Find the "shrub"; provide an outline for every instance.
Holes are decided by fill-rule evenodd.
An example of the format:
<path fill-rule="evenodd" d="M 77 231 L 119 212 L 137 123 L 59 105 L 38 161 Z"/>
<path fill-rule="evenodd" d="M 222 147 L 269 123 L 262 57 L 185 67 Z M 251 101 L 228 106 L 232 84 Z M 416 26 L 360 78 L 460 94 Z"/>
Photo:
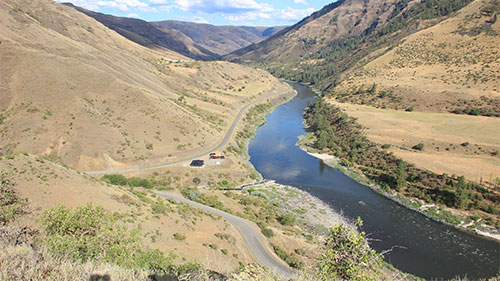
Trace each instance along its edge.
<path fill-rule="evenodd" d="M 412 149 L 419 150 L 419 151 L 423 151 L 424 147 L 424 144 L 422 143 L 420 143 L 412 147 Z"/>
<path fill-rule="evenodd" d="M 291 267 L 299 269 L 304 267 L 304 263 L 300 260 L 298 258 L 295 254 L 289 254 L 279 246 L 274 244 L 271 244 L 272 247 L 276 254 Z"/>
<path fill-rule="evenodd" d="M 128 179 L 128 185 L 132 187 L 141 187 L 148 188 L 148 189 L 153 187 L 153 185 L 149 179 L 147 179 L 136 177 L 131 177 L 133 178 Z"/>
<path fill-rule="evenodd" d="M 270 238 L 274 237 L 274 231 L 273 233 L 272 229 L 266 228 L 261 230 L 263 231 L 262 232 L 265 237 Z"/>
<path fill-rule="evenodd" d="M 324 244 L 324 252 L 320 258 L 316 265 L 316 277 L 320 280 L 376 280 L 379 276 L 370 276 L 376 274 L 372 267 L 380 265 L 383 257 L 370 248 L 366 239 L 366 234 L 363 232 L 358 233 L 357 228 L 363 223 L 358 217 L 358 221 L 355 227 L 351 228 L 340 225 L 330 229 L 330 233 L 328 238 Z"/>
<path fill-rule="evenodd" d="M 170 212 L 170 209 L 168 205 L 167 206 L 163 200 L 159 200 L 156 202 L 152 203 L 151 208 L 152 212 L 155 214 L 162 214 L 166 215 L 169 210 Z"/>
<path fill-rule="evenodd" d="M 388 149 L 392 146 L 389 144 L 383 144 L 382 147 L 382 149 Z"/>
<path fill-rule="evenodd" d="M 194 178 L 192 179 L 194 180 L 192 180 L 194 184 L 199 185 L 201 182 L 200 178 L 196 177 Z"/>
<path fill-rule="evenodd" d="M 27 200 L 20 199 L 16 193 L 13 188 L 13 184 L 10 180 L 5 173 L 0 173 L 0 225 L 7 225 L 11 221 L 18 215 L 24 213 L 23 208 Z"/>
<path fill-rule="evenodd" d="M 110 175 L 105 175 L 100 179 L 110 184 L 123 186 L 128 184 L 128 181 L 126 177 L 122 175 L 118 174 L 108 174 Z"/>
<path fill-rule="evenodd" d="M 125 226 L 117 224 L 115 218 L 101 207 L 88 204 L 73 210 L 60 205 L 44 211 L 41 216 L 41 223 L 45 228 L 47 236 L 41 243 L 54 253 L 69 257 L 74 260 L 88 261 L 93 260 L 116 263 L 129 268 L 143 268 L 158 272 L 166 272 L 171 268 L 174 255 L 170 254 L 167 258 L 159 249 L 152 250 L 143 246 L 139 237 L 139 230 L 130 230 Z"/>
<path fill-rule="evenodd" d="M 182 233 L 174 233 L 173 236 L 175 240 L 181 241 L 185 241 L 186 237 L 186 235 Z"/>
<path fill-rule="evenodd" d="M 293 225 L 295 223 L 296 217 L 291 214 L 288 214 L 278 217 L 278 221 L 283 225 Z"/>

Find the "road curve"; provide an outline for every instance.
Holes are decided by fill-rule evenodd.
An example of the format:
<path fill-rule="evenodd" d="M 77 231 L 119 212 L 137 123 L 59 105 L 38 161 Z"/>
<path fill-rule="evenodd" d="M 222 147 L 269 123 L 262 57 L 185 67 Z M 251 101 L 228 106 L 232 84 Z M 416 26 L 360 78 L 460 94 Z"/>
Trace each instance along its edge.
<path fill-rule="evenodd" d="M 168 193 L 156 191 L 156 194 L 167 199 L 172 199 L 176 201 L 186 203 L 194 207 L 213 213 L 222 217 L 232 224 L 240 231 L 253 255 L 260 264 L 265 266 L 285 277 L 293 277 L 294 272 L 277 257 L 272 254 L 269 248 L 265 246 L 264 239 L 257 227 L 252 223 L 246 220 L 214 208 L 192 201 L 180 196 Z"/>
<path fill-rule="evenodd" d="M 145 167 L 141 167 L 124 169 L 109 170 L 87 171 L 83 171 L 81 172 L 90 175 L 113 174 L 139 171 L 146 170 L 161 168 L 175 165 L 188 162 L 207 155 L 212 152 L 217 151 L 221 149 L 227 144 L 231 137 L 238 123 L 241 119 L 245 111 L 250 107 L 269 98 L 272 98 L 276 95 L 271 95 L 256 100 L 246 105 L 240 109 L 238 113 L 233 122 L 226 132 L 226 133 L 216 146 L 209 150 L 203 153 L 187 158 L 170 162 Z"/>

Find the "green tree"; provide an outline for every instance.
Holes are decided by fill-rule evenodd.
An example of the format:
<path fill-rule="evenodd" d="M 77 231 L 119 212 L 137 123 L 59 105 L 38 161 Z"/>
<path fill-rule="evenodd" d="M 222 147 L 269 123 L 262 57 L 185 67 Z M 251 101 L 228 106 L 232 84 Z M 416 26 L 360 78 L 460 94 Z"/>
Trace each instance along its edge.
<path fill-rule="evenodd" d="M 406 165 L 404 161 L 399 159 L 398 164 L 396 171 L 396 190 L 400 191 L 401 187 L 404 187 L 406 184 L 407 173 L 406 169 Z"/>

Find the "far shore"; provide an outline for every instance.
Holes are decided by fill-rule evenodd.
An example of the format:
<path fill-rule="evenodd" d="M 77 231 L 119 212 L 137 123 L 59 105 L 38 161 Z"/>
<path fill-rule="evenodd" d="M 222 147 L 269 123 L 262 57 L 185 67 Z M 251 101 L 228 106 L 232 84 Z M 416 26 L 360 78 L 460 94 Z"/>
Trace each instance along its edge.
<path fill-rule="evenodd" d="M 384 192 L 380 186 L 369 181 L 364 175 L 353 169 L 348 167 L 342 166 L 345 169 L 354 174 L 363 178 L 365 182 L 360 183 L 369 187 L 374 191 L 395 202 L 406 208 L 420 213 L 431 219 L 440 223 L 446 224 L 467 232 L 490 239 L 495 240 L 500 242 L 500 231 L 495 233 L 477 229 L 473 230 L 467 227 L 469 226 L 463 222 L 459 225 L 450 224 L 450 223 L 434 218 L 423 212 L 423 210 L 419 209 L 412 208 L 403 203 L 396 194 L 391 194 Z M 332 155 L 321 153 L 317 153 L 308 151 L 308 147 L 303 145 L 299 145 L 299 148 L 310 155 L 318 159 L 322 160 L 324 164 L 330 167 L 334 168 L 338 168 L 340 164 L 340 159 L 337 157 Z"/>

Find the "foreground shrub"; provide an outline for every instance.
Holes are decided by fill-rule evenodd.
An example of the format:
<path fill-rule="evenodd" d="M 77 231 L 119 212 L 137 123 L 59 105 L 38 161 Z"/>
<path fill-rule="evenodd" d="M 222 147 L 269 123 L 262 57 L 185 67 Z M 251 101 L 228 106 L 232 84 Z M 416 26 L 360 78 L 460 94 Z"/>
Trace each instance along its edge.
<path fill-rule="evenodd" d="M 11 221 L 15 219 L 15 217 L 23 213 L 23 207 L 25 206 L 26 200 L 20 199 L 16 193 L 13 188 L 13 184 L 6 173 L 0 171 L 0 225 L 7 225 Z"/>
<path fill-rule="evenodd" d="M 369 246 L 364 232 L 357 232 L 358 227 L 362 225 L 362 222 L 359 218 L 355 227 L 351 228 L 340 225 L 330 229 L 330 234 L 324 245 L 325 251 L 316 264 L 317 270 L 317 278 L 320 280 L 376 280 L 378 277 L 375 268 L 381 265 L 382 257 L 369 247 Z"/>
<path fill-rule="evenodd" d="M 71 210 L 63 206 L 56 206 L 42 213 L 41 222 L 45 228 L 47 236 L 42 242 L 51 252 L 77 260 L 85 261 L 92 260 L 103 262 L 115 263 L 128 268 L 141 268 L 156 272 L 167 272 L 172 266 L 174 255 L 170 254 L 167 258 L 160 250 L 152 250 L 142 245 L 138 230 L 129 230 L 126 226 L 118 224 L 116 219 L 109 213 L 99 206 L 94 208 L 91 204 Z"/>

